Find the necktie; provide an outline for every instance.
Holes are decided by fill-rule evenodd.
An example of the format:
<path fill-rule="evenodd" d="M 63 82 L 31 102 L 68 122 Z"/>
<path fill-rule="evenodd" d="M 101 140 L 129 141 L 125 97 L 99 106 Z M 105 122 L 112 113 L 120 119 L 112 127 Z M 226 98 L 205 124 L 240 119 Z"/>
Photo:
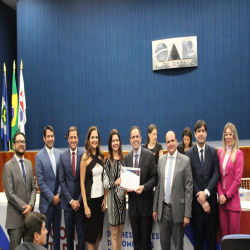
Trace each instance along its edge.
<path fill-rule="evenodd" d="M 168 172 L 167 178 L 166 193 L 166 203 L 168 204 L 170 201 L 171 185 L 171 181 L 172 169 L 172 162 L 173 156 L 170 156 L 170 160 Z"/>
<path fill-rule="evenodd" d="M 26 184 L 26 175 L 24 167 L 23 160 L 20 160 L 22 171 L 23 176 L 25 184 Z"/>
<path fill-rule="evenodd" d="M 201 165 L 203 171 L 204 169 L 204 165 L 203 152 L 205 150 L 201 149 L 200 151 L 201 155 Z"/>
<path fill-rule="evenodd" d="M 73 175 L 75 178 L 75 152 L 72 152 L 72 167 Z"/>
<path fill-rule="evenodd" d="M 135 161 L 134 168 L 138 168 L 138 154 L 136 154 L 135 157 Z"/>
<path fill-rule="evenodd" d="M 55 175 L 56 177 L 56 172 L 55 163 L 53 158 L 53 154 L 52 150 L 49 151 L 50 157 L 50 158 L 53 169 Z"/>

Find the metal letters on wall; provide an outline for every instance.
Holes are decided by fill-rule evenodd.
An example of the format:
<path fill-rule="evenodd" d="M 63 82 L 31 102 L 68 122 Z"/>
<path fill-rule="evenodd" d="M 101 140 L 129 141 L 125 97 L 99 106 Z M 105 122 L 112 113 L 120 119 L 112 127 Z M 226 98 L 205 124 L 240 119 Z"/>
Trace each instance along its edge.
<path fill-rule="evenodd" d="M 184 37 L 174 38 L 152 41 L 152 50 L 153 70 L 158 70 L 174 68 L 191 67 L 197 67 L 198 65 L 197 37 L 198 36 L 192 36 L 190 37 Z"/>

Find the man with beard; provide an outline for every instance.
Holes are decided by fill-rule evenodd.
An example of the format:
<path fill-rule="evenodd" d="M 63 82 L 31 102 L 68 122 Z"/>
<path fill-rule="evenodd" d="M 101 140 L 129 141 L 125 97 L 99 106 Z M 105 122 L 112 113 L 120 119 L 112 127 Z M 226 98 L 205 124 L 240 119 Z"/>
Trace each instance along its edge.
<path fill-rule="evenodd" d="M 5 163 L 3 170 L 3 181 L 5 192 L 8 202 L 7 206 L 6 227 L 10 239 L 10 243 L 9 250 L 14 250 L 21 242 L 23 235 L 23 223 L 24 219 L 33 209 L 35 204 L 36 194 L 36 188 L 32 164 L 28 159 L 24 159 L 25 147 L 26 144 L 25 139 L 25 134 L 21 132 L 17 132 L 13 138 L 13 146 L 15 153 L 12 159 Z"/>

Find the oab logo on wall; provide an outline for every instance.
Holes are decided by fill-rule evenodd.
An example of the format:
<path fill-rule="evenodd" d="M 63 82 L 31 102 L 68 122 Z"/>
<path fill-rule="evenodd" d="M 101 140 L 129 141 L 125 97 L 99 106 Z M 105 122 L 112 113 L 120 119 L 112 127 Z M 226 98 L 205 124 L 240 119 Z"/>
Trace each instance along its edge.
<path fill-rule="evenodd" d="M 189 67 L 198 67 L 197 40 L 197 36 L 192 36 L 190 37 L 184 37 L 174 38 L 152 41 L 152 50 L 153 70 L 158 70 L 174 68 Z"/>

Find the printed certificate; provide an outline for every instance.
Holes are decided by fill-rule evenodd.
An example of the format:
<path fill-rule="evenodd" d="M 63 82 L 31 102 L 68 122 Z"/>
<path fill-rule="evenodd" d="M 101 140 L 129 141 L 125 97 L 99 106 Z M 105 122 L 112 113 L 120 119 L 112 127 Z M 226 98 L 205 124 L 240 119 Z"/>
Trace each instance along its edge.
<path fill-rule="evenodd" d="M 120 183 L 121 188 L 134 190 L 138 188 L 140 185 L 140 168 L 126 167 L 121 167 L 120 178 L 121 176 L 121 185 Z"/>

